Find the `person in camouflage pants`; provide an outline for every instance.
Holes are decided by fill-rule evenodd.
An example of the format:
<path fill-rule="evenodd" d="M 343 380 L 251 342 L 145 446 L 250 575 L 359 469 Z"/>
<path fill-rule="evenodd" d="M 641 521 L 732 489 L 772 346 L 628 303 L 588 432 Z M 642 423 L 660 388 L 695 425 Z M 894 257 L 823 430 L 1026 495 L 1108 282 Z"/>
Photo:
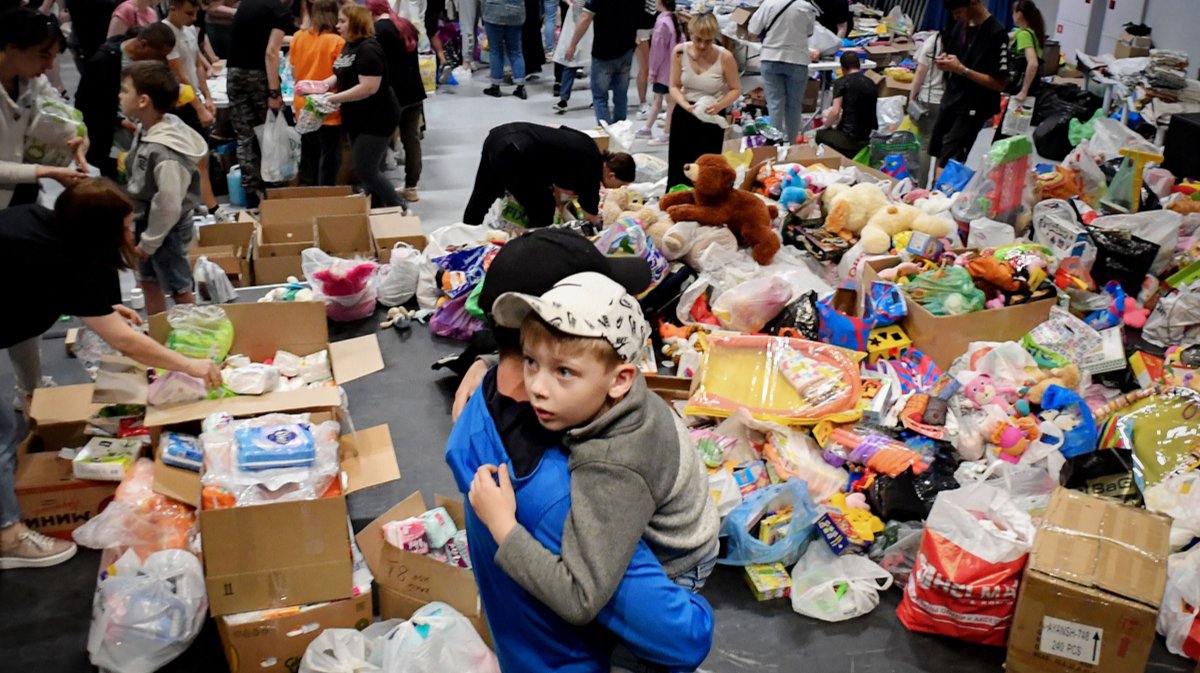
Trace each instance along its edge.
<path fill-rule="evenodd" d="M 264 185 L 261 179 L 261 150 L 254 129 L 265 122 L 268 108 L 268 84 L 265 71 L 238 68 L 230 68 L 228 76 L 227 88 L 231 121 L 237 136 L 237 153 L 241 174 L 241 185 L 254 206 L 255 197 L 262 198 L 264 191 Z"/>

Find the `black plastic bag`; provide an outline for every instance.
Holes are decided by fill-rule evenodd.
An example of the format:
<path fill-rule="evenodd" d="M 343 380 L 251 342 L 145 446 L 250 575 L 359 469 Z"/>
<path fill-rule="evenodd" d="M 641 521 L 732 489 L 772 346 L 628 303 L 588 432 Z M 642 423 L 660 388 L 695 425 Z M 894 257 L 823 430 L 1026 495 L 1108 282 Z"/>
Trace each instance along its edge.
<path fill-rule="evenodd" d="M 1088 232 L 1097 249 L 1096 258 L 1092 268 L 1091 274 L 1098 288 L 1111 280 L 1117 281 L 1128 295 L 1136 297 L 1140 293 L 1142 284 L 1159 252 L 1161 246 L 1121 230 L 1108 230 L 1085 225 Z"/>
<path fill-rule="evenodd" d="M 789 329 L 794 330 L 800 334 L 802 338 L 812 341 L 818 340 L 819 326 L 819 319 L 817 309 L 818 297 L 816 291 L 809 291 L 796 300 L 784 307 L 778 316 L 766 325 L 763 331 L 768 334 L 779 335 L 782 330 Z"/>
<path fill-rule="evenodd" d="M 1140 506 L 1142 502 L 1142 497 L 1134 479 L 1132 451 L 1127 449 L 1100 449 L 1071 458 L 1067 460 L 1060 474 L 1060 484 L 1067 488 Z"/>

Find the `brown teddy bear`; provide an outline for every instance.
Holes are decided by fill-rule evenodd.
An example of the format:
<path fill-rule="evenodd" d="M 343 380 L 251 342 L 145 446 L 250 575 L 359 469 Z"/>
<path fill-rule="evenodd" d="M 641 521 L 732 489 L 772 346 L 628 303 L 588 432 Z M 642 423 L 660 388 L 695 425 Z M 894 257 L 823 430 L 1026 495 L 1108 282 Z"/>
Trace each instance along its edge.
<path fill-rule="evenodd" d="M 781 246 L 781 240 L 771 226 L 771 222 L 779 214 L 775 206 L 769 206 L 752 193 L 734 187 L 736 173 L 724 157 L 718 154 L 706 154 L 699 157 L 696 162 L 685 165 L 684 173 L 696 188 L 666 194 L 659 203 L 674 222 L 694 221 L 706 226 L 728 226 L 740 242 L 751 248 L 752 258 L 761 265 L 770 265 Z"/>

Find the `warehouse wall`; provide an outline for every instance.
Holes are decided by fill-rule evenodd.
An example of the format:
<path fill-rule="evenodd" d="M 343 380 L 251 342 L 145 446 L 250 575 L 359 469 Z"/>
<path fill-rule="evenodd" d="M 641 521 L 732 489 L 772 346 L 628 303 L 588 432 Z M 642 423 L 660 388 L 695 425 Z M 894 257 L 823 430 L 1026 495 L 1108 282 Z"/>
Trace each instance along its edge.
<path fill-rule="evenodd" d="M 1195 0 L 1146 0 L 1144 23 L 1150 26 L 1156 46 L 1161 48 L 1181 50 L 1191 54 L 1191 65 L 1189 76 L 1196 77 L 1197 67 L 1200 63 L 1200 30 L 1196 30 L 1200 18 L 1200 3 Z"/>

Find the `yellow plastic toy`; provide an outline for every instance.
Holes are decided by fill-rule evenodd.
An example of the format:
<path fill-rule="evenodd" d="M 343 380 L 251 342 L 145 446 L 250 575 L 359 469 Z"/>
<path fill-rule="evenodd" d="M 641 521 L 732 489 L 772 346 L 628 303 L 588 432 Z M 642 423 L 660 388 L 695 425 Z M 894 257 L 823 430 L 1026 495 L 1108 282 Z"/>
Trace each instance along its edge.
<path fill-rule="evenodd" d="M 839 510 L 854 530 L 855 536 L 866 542 L 873 542 L 876 533 L 882 533 L 885 529 L 884 524 L 880 518 L 872 514 L 867 510 L 855 508 L 847 502 L 847 495 L 843 493 L 837 493 L 830 497 L 828 501 L 829 505 Z"/>

